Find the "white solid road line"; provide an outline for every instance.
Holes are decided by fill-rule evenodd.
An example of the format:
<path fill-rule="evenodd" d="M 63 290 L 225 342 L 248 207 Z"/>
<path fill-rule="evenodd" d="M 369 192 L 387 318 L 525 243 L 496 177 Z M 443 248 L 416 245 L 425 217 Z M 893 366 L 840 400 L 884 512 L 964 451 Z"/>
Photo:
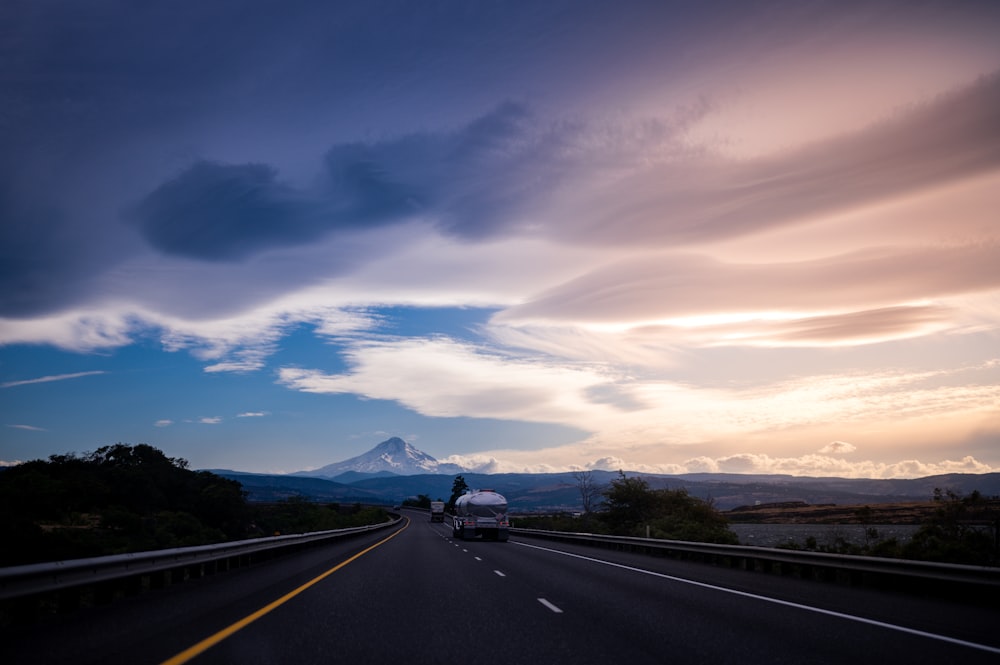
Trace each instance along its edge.
<path fill-rule="evenodd" d="M 777 604 L 827 615 L 861 623 L 959 645 L 986 652 L 1000 654 L 1000 648 L 968 641 L 866 618 L 802 604 L 736 590 L 625 565 L 544 547 L 532 545 L 521 542 L 509 541 L 513 544 L 592 562 L 674 581 Z M 544 604 L 548 605 L 547 601 L 539 599 Z"/>

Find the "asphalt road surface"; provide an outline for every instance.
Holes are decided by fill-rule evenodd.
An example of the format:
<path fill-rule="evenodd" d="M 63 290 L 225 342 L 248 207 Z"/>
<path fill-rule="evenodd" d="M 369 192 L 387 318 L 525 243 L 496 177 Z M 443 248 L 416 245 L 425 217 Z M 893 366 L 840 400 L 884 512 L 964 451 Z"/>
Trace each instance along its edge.
<path fill-rule="evenodd" d="M 5 628 L 0 636 L 0 664 L 24 664 L 276 664 L 385 663 L 413 665 L 445 663 L 520 664 L 759 663 L 1000 664 L 1000 603 L 987 607 L 807 581 L 559 543 L 514 535 L 508 543 L 454 540 L 449 523 L 430 523 L 425 513 L 403 511 L 409 518 L 399 527 L 291 555 L 253 567 L 193 581 L 27 627 Z"/>

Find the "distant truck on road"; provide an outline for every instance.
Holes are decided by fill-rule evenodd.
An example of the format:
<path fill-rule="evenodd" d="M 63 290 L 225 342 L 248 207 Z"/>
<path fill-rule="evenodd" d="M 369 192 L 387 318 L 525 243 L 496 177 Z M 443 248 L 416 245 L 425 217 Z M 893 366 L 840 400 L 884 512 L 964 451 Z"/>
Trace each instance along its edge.
<path fill-rule="evenodd" d="M 507 541 L 509 534 L 509 522 L 507 518 L 507 501 L 503 496 L 490 489 L 474 490 L 461 496 L 455 502 L 455 515 L 453 519 L 453 536 L 465 540 L 472 539 L 481 536 L 484 540 Z"/>
<path fill-rule="evenodd" d="M 430 518 L 431 522 L 444 522 L 444 515 L 445 503 L 442 501 L 430 501 Z"/>

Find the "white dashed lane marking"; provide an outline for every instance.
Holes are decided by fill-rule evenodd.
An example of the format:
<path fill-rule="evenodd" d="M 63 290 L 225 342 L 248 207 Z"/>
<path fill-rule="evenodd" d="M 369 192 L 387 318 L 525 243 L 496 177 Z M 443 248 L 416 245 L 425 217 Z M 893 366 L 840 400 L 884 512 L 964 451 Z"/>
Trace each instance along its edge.
<path fill-rule="evenodd" d="M 564 611 L 544 598 L 538 598 L 537 600 L 544 606 L 553 612 L 558 614 Z"/>

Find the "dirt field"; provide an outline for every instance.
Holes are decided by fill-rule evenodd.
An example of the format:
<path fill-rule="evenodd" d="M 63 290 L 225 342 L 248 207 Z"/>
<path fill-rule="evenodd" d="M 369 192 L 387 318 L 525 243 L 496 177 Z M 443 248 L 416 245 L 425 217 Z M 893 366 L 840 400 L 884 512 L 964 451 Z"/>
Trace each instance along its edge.
<path fill-rule="evenodd" d="M 896 524 L 913 525 L 923 523 L 940 505 L 933 502 L 915 502 L 911 503 L 877 503 L 853 505 L 817 505 L 767 504 L 730 510 L 722 513 L 733 523 L 790 524 Z"/>

